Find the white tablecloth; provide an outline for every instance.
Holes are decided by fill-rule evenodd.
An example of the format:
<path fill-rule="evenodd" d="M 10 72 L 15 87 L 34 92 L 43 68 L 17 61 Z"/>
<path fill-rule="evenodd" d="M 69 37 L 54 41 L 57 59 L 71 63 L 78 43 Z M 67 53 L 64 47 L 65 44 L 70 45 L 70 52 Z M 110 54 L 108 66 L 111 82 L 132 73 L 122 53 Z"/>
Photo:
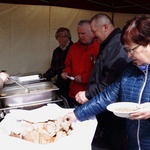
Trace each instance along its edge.
<path fill-rule="evenodd" d="M 9 136 L 8 135 L 9 131 L 12 127 L 14 122 L 17 120 L 25 119 L 26 120 L 37 122 L 41 121 L 45 121 L 49 119 L 55 119 L 59 117 L 63 116 L 68 112 L 72 111 L 74 109 L 68 109 L 62 108 L 55 104 L 47 104 L 49 105 L 33 110 L 13 110 L 8 114 L 5 117 L 0 123 L 0 145 L 1 149 L 2 147 L 6 150 L 13 150 L 11 149 L 18 150 L 63 150 L 61 149 L 70 150 L 91 150 L 91 145 L 94 134 L 96 129 L 97 123 L 97 121 L 95 117 L 93 117 L 90 119 L 82 122 L 78 121 L 76 121 L 73 125 L 73 129 L 72 133 L 68 136 L 63 138 L 56 142 L 48 144 L 39 144 L 33 143 L 17 138 Z"/>

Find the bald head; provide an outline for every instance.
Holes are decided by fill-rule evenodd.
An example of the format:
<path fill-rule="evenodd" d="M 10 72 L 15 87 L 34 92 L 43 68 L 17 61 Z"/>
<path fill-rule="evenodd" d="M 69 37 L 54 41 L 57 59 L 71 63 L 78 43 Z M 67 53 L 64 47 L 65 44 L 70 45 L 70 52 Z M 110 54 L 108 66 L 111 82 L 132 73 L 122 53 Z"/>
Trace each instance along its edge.
<path fill-rule="evenodd" d="M 105 14 L 99 13 L 92 17 L 90 21 L 91 29 L 97 39 L 98 39 L 99 43 L 102 43 L 110 34 L 114 29 L 114 26 L 112 21 L 110 17 Z"/>
<path fill-rule="evenodd" d="M 113 25 L 113 23 L 111 19 L 108 15 L 100 13 L 98 14 L 97 14 L 91 18 L 90 22 L 96 21 L 95 22 L 95 24 L 96 26 L 105 24 L 109 24 Z"/>

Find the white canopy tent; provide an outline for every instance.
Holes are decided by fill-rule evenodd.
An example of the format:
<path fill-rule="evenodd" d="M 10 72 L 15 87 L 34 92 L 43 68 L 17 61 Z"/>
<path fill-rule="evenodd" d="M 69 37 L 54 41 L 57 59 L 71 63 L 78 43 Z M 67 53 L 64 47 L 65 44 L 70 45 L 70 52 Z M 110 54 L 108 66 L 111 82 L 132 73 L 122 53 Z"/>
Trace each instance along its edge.
<path fill-rule="evenodd" d="M 52 53 L 54 49 L 59 45 L 55 38 L 55 33 L 57 29 L 62 26 L 67 27 L 70 29 L 72 35 L 72 39 L 75 43 L 78 39 L 77 34 L 77 29 L 76 29 L 78 21 L 82 19 L 89 19 L 97 13 L 102 11 L 96 11 L 90 10 L 61 7 L 52 6 L 34 5 L 9 4 L 0 3 L 0 69 L 3 70 L 5 69 L 10 75 L 14 75 L 18 73 L 23 73 L 38 72 L 43 73 L 49 68 L 51 60 Z M 136 14 L 119 13 L 115 13 L 114 20 L 115 26 L 122 28 L 124 24 L 127 20 Z M 104 12 L 111 17 L 113 13 L 109 12 Z"/>

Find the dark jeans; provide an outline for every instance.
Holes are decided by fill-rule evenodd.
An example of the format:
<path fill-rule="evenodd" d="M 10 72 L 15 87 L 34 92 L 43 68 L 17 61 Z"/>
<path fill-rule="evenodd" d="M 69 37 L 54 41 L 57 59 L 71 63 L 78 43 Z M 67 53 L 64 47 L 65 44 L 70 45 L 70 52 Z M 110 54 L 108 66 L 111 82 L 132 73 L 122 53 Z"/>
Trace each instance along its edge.
<path fill-rule="evenodd" d="M 98 127 L 97 125 L 96 135 L 99 136 L 100 140 L 103 140 L 108 146 L 112 150 L 127 150 L 128 148 L 127 138 L 126 127 L 126 120 L 123 118 L 116 117 L 115 115 L 109 112 L 105 112 L 96 116 L 98 121 Z"/>
<path fill-rule="evenodd" d="M 105 128 L 103 129 L 101 129 L 100 132 L 100 139 L 104 141 L 108 146 L 108 148 L 109 146 L 111 150 L 127 150 L 127 139 L 126 132 L 122 129 L 110 128 L 112 129 Z"/>

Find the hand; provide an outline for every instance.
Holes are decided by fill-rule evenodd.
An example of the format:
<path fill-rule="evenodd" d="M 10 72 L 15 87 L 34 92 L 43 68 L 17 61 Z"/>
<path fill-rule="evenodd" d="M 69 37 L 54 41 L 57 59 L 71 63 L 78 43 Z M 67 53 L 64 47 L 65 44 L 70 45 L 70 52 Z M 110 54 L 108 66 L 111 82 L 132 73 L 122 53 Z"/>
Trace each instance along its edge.
<path fill-rule="evenodd" d="M 76 101 L 81 104 L 83 104 L 87 102 L 88 100 L 85 95 L 85 91 L 82 91 L 78 92 L 75 96 Z"/>
<path fill-rule="evenodd" d="M 77 83 L 81 83 L 82 79 L 81 80 L 81 75 L 78 75 L 74 77 L 74 79 Z"/>
<path fill-rule="evenodd" d="M 72 125 L 72 123 L 78 119 L 76 117 L 74 113 L 75 112 L 69 112 L 71 113 L 67 113 L 63 118 L 64 121 L 68 123 L 70 124 L 68 125 Z"/>
<path fill-rule="evenodd" d="M 139 104 L 138 108 L 139 108 L 137 111 L 137 112 L 130 114 L 130 118 L 128 118 L 132 120 L 145 119 L 149 119 L 150 117 L 150 102 L 145 102 L 147 103 Z"/>
<path fill-rule="evenodd" d="M 9 75 L 5 72 L 0 72 L 0 77 L 3 81 L 4 83 L 9 79 Z"/>
<path fill-rule="evenodd" d="M 62 74 L 61 72 L 61 77 L 66 80 L 67 79 L 68 79 L 67 75 L 69 74 L 67 72 L 63 72 Z"/>

